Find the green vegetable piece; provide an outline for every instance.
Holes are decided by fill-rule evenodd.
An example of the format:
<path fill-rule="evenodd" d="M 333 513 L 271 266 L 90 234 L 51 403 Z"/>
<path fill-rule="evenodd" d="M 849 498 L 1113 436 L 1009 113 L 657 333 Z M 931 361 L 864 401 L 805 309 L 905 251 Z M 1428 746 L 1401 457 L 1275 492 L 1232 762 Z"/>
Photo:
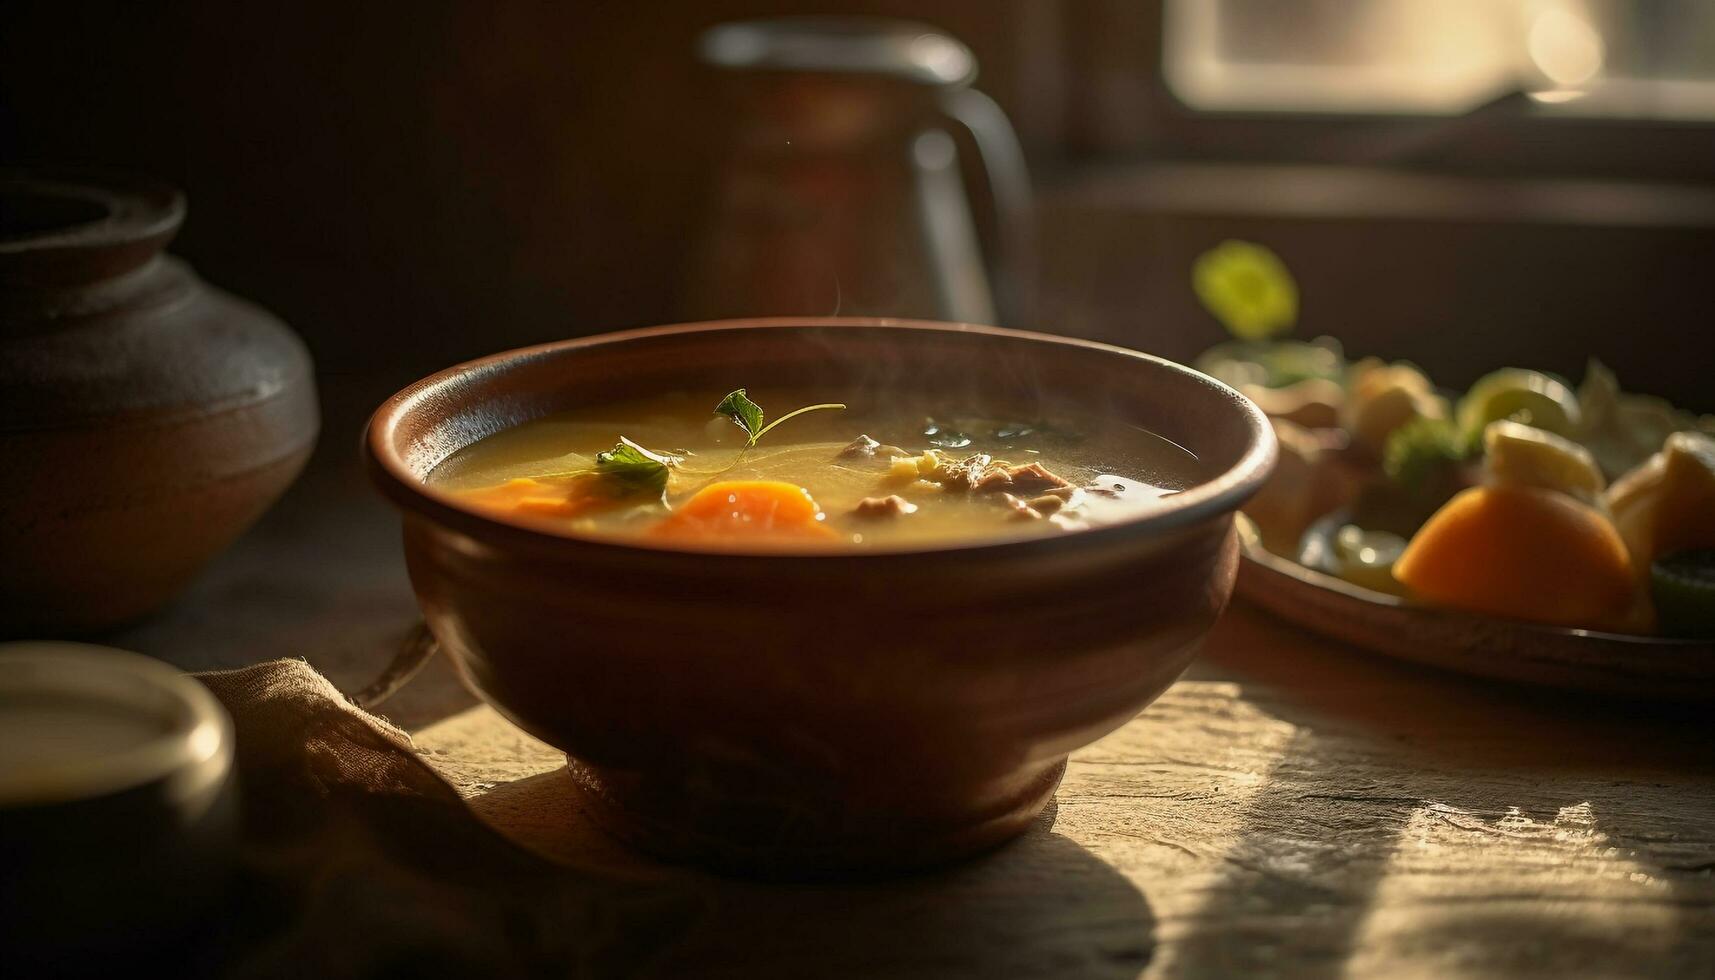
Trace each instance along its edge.
<path fill-rule="evenodd" d="M 648 491 L 657 495 L 665 494 L 671 468 L 681 460 L 677 456 L 652 452 L 623 436 L 613 449 L 599 453 L 595 457 L 594 474 L 611 480 L 617 488 L 634 492 Z"/>
<path fill-rule="evenodd" d="M 747 445 L 754 445 L 762 430 L 764 415 L 763 409 L 748 398 L 744 387 L 728 393 L 714 409 L 714 414 L 725 416 L 746 432 L 748 439 Z"/>
<path fill-rule="evenodd" d="M 1693 638 L 1715 638 L 1715 549 L 1693 549 L 1664 556 L 1653 563 L 1651 569 L 1651 591 L 1657 613 L 1660 632 L 1666 635 Z"/>
<path fill-rule="evenodd" d="M 842 410 L 847 406 L 842 403 L 821 403 L 798 408 L 764 425 L 764 413 L 761 407 L 749 399 L 743 387 L 728 393 L 714 409 L 714 414 L 727 417 L 745 432 L 748 437 L 745 448 L 753 447 L 762 436 L 785 421 L 808 412 L 827 409 Z"/>
<path fill-rule="evenodd" d="M 1459 402 L 1456 413 L 1461 431 L 1467 438 L 1478 439 L 1484 427 L 1495 420 L 1510 419 L 1568 438 L 1574 437 L 1580 428 L 1582 415 L 1578 399 L 1564 383 L 1541 372 L 1516 368 L 1503 368 L 1480 378 Z"/>
<path fill-rule="evenodd" d="M 1356 525 L 1343 525 L 1335 534 L 1333 554 L 1338 566 L 1338 576 L 1354 584 L 1375 591 L 1393 594 L 1405 594 L 1407 590 L 1393 577 L 1392 567 L 1406 548 L 1406 539 L 1385 531 L 1367 530 Z"/>
<path fill-rule="evenodd" d="M 1204 306 L 1233 336 L 1242 340 L 1258 341 L 1289 332 L 1295 324 L 1298 312 L 1298 288 L 1285 264 L 1276 253 L 1261 245 L 1230 239 L 1197 257 L 1192 270 L 1193 288 Z"/>
<path fill-rule="evenodd" d="M 1418 417 L 1395 429 L 1386 439 L 1383 452 L 1383 469 L 1391 481 L 1414 494 L 1454 493 L 1459 483 L 1459 469 L 1472 452 L 1474 444 L 1452 423 L 1443 419 Z"/>

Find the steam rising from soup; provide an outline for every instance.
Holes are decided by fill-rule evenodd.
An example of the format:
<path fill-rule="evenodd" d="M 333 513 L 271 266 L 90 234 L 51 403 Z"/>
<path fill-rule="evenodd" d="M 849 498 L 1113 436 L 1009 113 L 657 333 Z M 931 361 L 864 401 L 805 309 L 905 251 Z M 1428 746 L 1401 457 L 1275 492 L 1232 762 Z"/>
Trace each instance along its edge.
<path fill-rule="evenodd" d="M 742 417 L 711 413 L 712 405 L 729 412 L 739 391 L 722 398 L 719 392 L 684 392 L 581 409 L 528 422 L 481 440 L 448 458 L 430 474 L 429 482 L 472 508 L 546 531 L 743 551 L 803 548 L 904 549 L 1071 532 L 1127 519 L 1151 508 L 1163 495 L 1189 487 L 1209 475 L 1191 452 L 1145 429 L 1087 416 L 1012 417 L 985 407 L 853 396 L 845 407 L 792 417 L 760 440 Z M 757 401 L 781 408 L 829 401 L 830 392 L 772 392 Z"/>

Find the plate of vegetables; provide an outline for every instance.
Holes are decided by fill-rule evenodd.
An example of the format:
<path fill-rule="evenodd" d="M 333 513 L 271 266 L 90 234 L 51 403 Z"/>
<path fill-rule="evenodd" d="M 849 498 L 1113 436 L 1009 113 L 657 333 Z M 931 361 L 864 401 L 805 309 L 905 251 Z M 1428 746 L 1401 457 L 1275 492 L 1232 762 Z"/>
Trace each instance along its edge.
<path fill-rule="evenodd" d="M 1281 446 L 1279 466 L 1240 522 L 1245 554 L 1237 594 L 1304 627 L 1392 656 L 1488 677 L 1631 696 L 1691 700 L 1715 699 L 1715 416 L 1696 416 L 1655 397 L 1624 391 L 1611 370 L 1591 359 L 1580 382 L 1521 367 L 1499 367 L 1463 391 L 1446 389 L 1409 362 L 1349 358 L 1333 339 L 1295 340 L 1284 336 L 1296 315 L 1296 290 L 1280 261 L 1261 246 L 1230 241 L 1200 259 L 1194 278 L 1198 293 L 1235 336 L 1204 353 L 1195 366 L 1245 392 L 1272 418 Z"/>

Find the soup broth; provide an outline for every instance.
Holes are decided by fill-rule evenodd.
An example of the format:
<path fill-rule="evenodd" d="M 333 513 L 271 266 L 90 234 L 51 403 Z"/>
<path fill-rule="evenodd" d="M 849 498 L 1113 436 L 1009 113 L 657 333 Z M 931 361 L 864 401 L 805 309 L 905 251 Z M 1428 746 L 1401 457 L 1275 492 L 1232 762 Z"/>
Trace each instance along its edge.
<path fill-rule="evenodd" d="M 908 548 L 1067 532 L 1128 519 L 1207 476 L 1193 453 L 1144 429 L 1085 416 L 1009 417 L 911 401 L 865 402 L 791 417 L 749 446 L 749 431 L 727 416 L 712 413 L 721 393 L 697 391 L 602 405 L 533 420 L 481 440 L 448 458 L 430 474 L 429 483 L 476 509 L 545 530 L 735 550 L 794 548 Z M 770 420 L 831 393 L 757 392 Z"/>

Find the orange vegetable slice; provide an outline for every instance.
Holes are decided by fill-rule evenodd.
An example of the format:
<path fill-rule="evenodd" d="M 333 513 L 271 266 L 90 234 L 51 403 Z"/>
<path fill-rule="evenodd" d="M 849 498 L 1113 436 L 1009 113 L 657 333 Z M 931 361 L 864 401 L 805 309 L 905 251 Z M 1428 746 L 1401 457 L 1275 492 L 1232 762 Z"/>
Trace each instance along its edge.
<path fill-rule="evenodd" d="M 783 481 L 737 480 L 713 483 L 699 491 L 648 532 L 655 538 L 686 541 L 728 541 L 758 538 L 825 539 L 836 535 L 823 521 L 825 516 L 805 487 Z"/>
<path fill-rule="evenodd" d="M 1622 617 L 1635 598 L 1636 584 L 1627 547 L 1610 520 L 1601 512 L 1566 495 L 1536 487 L 1486 486 L 1464 490 L 1437 511 L 1412 539 L 1394 567 L 1394 576 L 1425 603 L 1556 625 L 1589 627 L 1612 623 Z"/>
<path fill-rule="evenodd" d="M 526 477 L 511 479 L 501 484 L 460 492 L 460 497 L 477 508 L 503 516 L 526 516 L 554 519 L 564 519 L 613 506 L 620 502 L 617 498 L 592 491 L 587 480 L 550 482 Z"/>

